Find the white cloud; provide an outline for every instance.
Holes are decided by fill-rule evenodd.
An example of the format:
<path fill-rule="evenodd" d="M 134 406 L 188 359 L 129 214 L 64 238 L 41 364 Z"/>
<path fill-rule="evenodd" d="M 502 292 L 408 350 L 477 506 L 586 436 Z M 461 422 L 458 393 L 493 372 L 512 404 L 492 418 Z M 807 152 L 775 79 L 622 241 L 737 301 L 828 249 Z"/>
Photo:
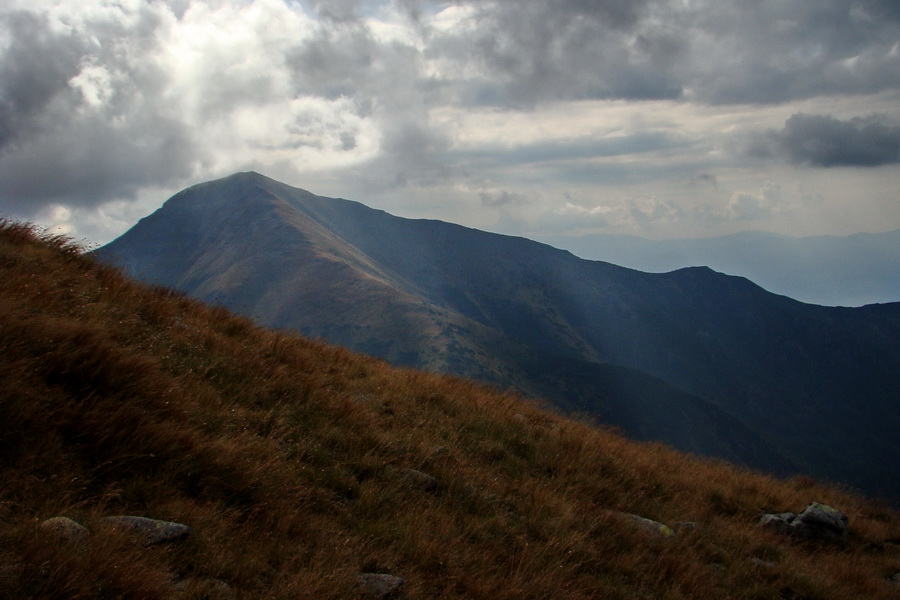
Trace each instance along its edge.
<path fill-rule="evenodd" d="M 84 102 L 88 107 L 95 108 L 107 103 L 111 98 L 113 91 L 111 73 L 103 66 L 95 64 L 90 58 L 86 58 L 80 71 L 77 75 L 69 80 L 69 85 L 80 92 Z"/>
<path fill-rule="evenodd" d="M 783 212 L 788 209 L 785 203 L 785 197 L 779 184 L 767 181 L 762 188 L 755 192 L 738 191 L 732 194 L 722 216 L 727 219 L 744 220 L 760 220 L 775 213 Z"/>

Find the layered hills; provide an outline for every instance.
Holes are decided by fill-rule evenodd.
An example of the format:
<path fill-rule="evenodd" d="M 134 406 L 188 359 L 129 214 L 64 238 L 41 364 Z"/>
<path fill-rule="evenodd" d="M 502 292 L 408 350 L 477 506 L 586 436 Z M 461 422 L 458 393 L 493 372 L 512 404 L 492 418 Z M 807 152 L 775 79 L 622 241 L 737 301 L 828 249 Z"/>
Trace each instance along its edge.
<path fill-rule="evenodd" d="M 658 439 L 684 450 L 721 457 L 778 473 L 804 473 L 854 485 L 868 492 L 896 497 L 900 491 L 894 467 L 900 457 L 899 431 L 900 365 L 900 304 L 875 305 L 852 309 L 814 306 L 769 293 L 748 280 L 696 267 L 656 275 L 589 260 L 525 239 L 492 234 L 437 221 L 402 219 L 348 200 L 324 198 L 253 173 L 242 173 L 185 189 L 114 242 L 96 251 L 100 258 L 147 282 L 176 288 L 196 298 L 224 305 L 269 326 L 293 330 L 403 365 L 462 375 L 543 398 L 563 410 L 589 413 L 639 439 Z"/>
<path fill-rule="evenodd" d="M 658 444 L 632 442 L 613 432 L 545 411 L 524 399 L 454 378 L 405 369 L 294 334 L 262 328 L 220 307 L 212 307 L 168 289 L 139 284 L 91 258 L 63 238 L 44 235 L 25 225 L 0 221 L 0 595 L 6 599 L 237 599 L 453 598 L 503 600 L 542 598 L 635 600 L 639 598 L 814 598 L 819 600 L 895 598 L 900 574 L 900 517 L 885 506 L 805 478 L 782 481 L 717 462 L 684 455 Z M 761 513 L 799 512 L 813 500 L 842 510 L 850 529 L 835 542 L 802 540 L 757 525 Z M 157 526 L 152 537 L 122 524 Z"/>
<path fill-rule="evenodd" d="M 657 272 L 669 271 L 688 265 L 706 265 L 718 271 L 746 277 L 768 290 L 810 303 L 840 306 L 858 306 L 874 303 L 893 302 L 900 299 L 900 257 L 900 230 L 878 233 L 860 233 L 847 236 L 812 236 L 799 238 L 763 232 L 747 232 L 707 238 L 654 240 L 621 234 L 543 235 L 536 239 L 554 246 L 570 250 L 578 256 L 589 259 L 599 259 L 644 271 Z"/>

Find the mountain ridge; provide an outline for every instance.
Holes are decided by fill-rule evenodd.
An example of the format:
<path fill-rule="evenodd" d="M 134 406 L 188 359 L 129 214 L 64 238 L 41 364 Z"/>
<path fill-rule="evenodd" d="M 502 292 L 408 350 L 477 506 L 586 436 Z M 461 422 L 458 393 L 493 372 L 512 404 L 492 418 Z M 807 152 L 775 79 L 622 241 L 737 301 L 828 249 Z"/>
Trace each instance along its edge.
<path fill-rule="evenodd" d="M 769 293 L 747 279 L 697 267 L 653 275 L 599 261 L 585 261 L 568 252 L 522 238 L 496 235 L 438 221 L 402 219 L 349 200 L 322 198 L 251 172 L 192 187 L 174 196 L 159 211 L 96 253 L 135 275 L 241 311 L 268 325 L 289 328 L 405 365 L 458 374 L 517 389 L 566 407 L 593 412 L 611 395 L 597 383 L 626 379 L 619 367 L 631 369 L 686 412 L 666 442 L 683 444 L 692 419 L 703 422 L 701 406 L 718 414 L 721 423 L 735 419 L 752 435 L 738 445 L 769 450 L 737 457 L 738 461 L 777 472 L 808 472 L 878 491 L 894 494 L 889 470 L 873 458 L 900 458 L 892 433 L 900 424 L 890 404 L 900 391 L 892 373 L 900 371 L 900 303 L 875 309 L 846 309 L 809 305 Z M 722 436 L 706 445 L 709 454 L 726 453 L 731 441 Z M 559 378 L 539 365 L 557 362 L 570 363 L 555 370 L 570 376 Z M 636 398 L 621 395 L 618 414 Z M 658 416 L 648 430 L 666 430 Z M 641 425 L 631 422 L 631 433 L 638 437 Z M 582 391 L 566 398 L 565 386 Z M 606 377 L 597 377 L 591 369 L 605 370 Z M 167 232 L 186 230 L 174 239 Z"/>
<path fill-rule="evenodd" d="M 900 271 L 900 229 L 878 233 L 860 233 L 844 236 L 829 235 L 794 237 L 768 232 L 750 231 L 708 238 L 651 240 L 637 236 L 620 234 L 586 234 L 579 236 L 536 234 L 535 239 L 559 247 L 568 249 L 580 257 L 591 260 L 603 260 L 649 272 L 664 272 L 690 265 L 709 265 L 718 271 L 748 277 L 770 291 L 809 303 L 833 306 L 860 306 L 868 304 L 897 302 L 900 298 L 900 284 L 894 274 Z"/>

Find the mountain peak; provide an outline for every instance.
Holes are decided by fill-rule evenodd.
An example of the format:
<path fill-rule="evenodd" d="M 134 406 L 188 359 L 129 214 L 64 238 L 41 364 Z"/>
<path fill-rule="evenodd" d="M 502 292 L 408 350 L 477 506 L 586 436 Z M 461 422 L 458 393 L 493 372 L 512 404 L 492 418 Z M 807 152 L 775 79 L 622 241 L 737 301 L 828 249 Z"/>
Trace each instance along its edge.
<path fill-rule="evenodd" d="M 270 200 L 272 196 L 279 196 L 296 192 L 308 194 L 308 192 L 294 188 L 254 171 L 246 171 L 236 173 L 217 179 L 193 185 L 172 196 L 164 205 L 164 209 L 172 210 L 176 208 L 194 211 L 213 212 L 220 218 L 242 206 L 253 205 L 260 206 L 260 201 Z"/>
<path fill-rule="evenodd" d="M 258 172 L 250 170 L 252 171 L 247 171 L 237 172 L 220 179 L 223 181 L 238 181 L 267 182 L 275 182 L 276 180 L 263 175 Z"/>
<path fill-rule="evenodd" d="M 250 171 L 188 189 L 179 196 L 184 209 L 162 210 L 98 252 L 133 274 L 251 315 L 262 324 L 303 332 L 399 364 L 471 377 L 547 399 L 561 409 L 591 413 L 639 438 L 661 440 L 680 448 L 782 473 L 803 472 L 900 497 L 900 486 L 888 467 L 900 460 L 895 435 L 900 419 L 892 404 L 900 392 L 900 303 L 881 311 L 838 310 L 805 304 L 763 290 L 748 280 L 697 267 L 655 275 L 582 259 L 542 244 L 435 221 L 402 219 L 354 202 L 320 197 Z M 854 398 L 855 412 L 846 411 L 847 398 Z M 816 417 L 799 423 L 797 414 Z"/>

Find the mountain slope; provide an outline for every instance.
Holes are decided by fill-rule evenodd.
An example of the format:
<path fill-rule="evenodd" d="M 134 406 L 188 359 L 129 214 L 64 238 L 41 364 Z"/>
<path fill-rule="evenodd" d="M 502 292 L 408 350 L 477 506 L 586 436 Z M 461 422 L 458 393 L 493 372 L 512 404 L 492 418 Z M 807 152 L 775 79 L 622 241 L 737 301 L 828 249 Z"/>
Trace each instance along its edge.
<path fill-rule="evenodd" d="M 229 598 L 338 599 L 370 597 L 359 587 L 365 573 L 390 573 L 406 580 L 395 598 L 522 600 L 529 598 L 734 598 L 888 599 L 896 597 L 896 584 L 887 580 L 900 566 L 900 515 L 851 494 L 802 479 L 785 482 L 676 453 L 657 444 L 639 444 L 541 410 L 519 398 L 448 377 L 390 368 L 385 363 L 293 335 L 262 329 L 244 319 L 169 291 L 139 285 L 85 256 L 63 239 L 36 235 L 29 227 L 0 222 L 0 517 L 0 589 L 5 599 L 107 598 L 222 600 Z M 850 537 L 841 545 L 802 543 L 755 526 L 760 512 L 800 511 L 811 500 L 823 501 L 850 514 Z M 147 547 L 128 532 L 105 525 L 105 517 L 125 514 L 175 521 L 191 528 L 185 540 Z M 81 538 L 66 540 L 45 527 L 45 519 L 64 516 L 88 527 Z M 683 527 L 671 538 L 631 514 Z"/>
<path fill-rule="evenodd" d="M 495 235 L 436 221 L 401 219 L 350 201 L 321 198 L 251 172 L 186 189 L 97 254 L 133 274 L 245 312 L 264 324 L 295 329 L 403 364 L 462 374 L 539 395 L 563 407 L 590 411 L 640 437 L 642 431 L 666 432 L 669 444 L 699 439 L 703 451 L 779 472 L 796 470 L 857 485 L 870 492 L 900 494 L 892 467 L 900 457 L 895 431 L 900 427 L 900 416 L 894 406 L 900 391 L 900 304 L 847 309 L 812 306 L 771 294 L 748 281 L 699 267 L 655 275 L 577 258 L 569 253 L 520 238 Z M 666 411 L 628 411 L 648 395 L 635 389 L 653 390 L 654 399 L 672 408 Z"/>
<path fill-rule="evenodd" d="M 786 473 L 794 465 L 760 436 L 712 404 L 642 374 L 584 360 L 579 354 L 565 354 L 515 338 L 467 304 L 465 290 L 471 273 L 452 273 L 454 266 L 474 262 L 489 268 L 491 263 L 477 254 L 482 233 L 438 222 L 403 220 L 349 201 L 325 199 L 250 173 L 195 187 L 175 197 L 120 239 L 96 252 L 100 258 L 114 262 L 144 280 L 177 288 L 201 299 L 213 301 L 253 316 L 259 323 L 292 329 L 405 365 L 468 376 L 544 398 L 565 409 L 600 414 L 603 422 L 624 428 L 634 438 L 662 440 L 683 449 Z M 526 240 L 493 236 L 514 246 L 505 253 L 515 255 L 536 245 Z M 494 294 L 503 274 L 497 269 L 488 276 L 495 283 L 475 294 Z M 464 257 L 453 257 L 455 236 L 461 235 Z M 671 406 L 665 411 L 640 411 L 639 406 Z M 667 410 L 674 418 L 662 417 Z"/>

